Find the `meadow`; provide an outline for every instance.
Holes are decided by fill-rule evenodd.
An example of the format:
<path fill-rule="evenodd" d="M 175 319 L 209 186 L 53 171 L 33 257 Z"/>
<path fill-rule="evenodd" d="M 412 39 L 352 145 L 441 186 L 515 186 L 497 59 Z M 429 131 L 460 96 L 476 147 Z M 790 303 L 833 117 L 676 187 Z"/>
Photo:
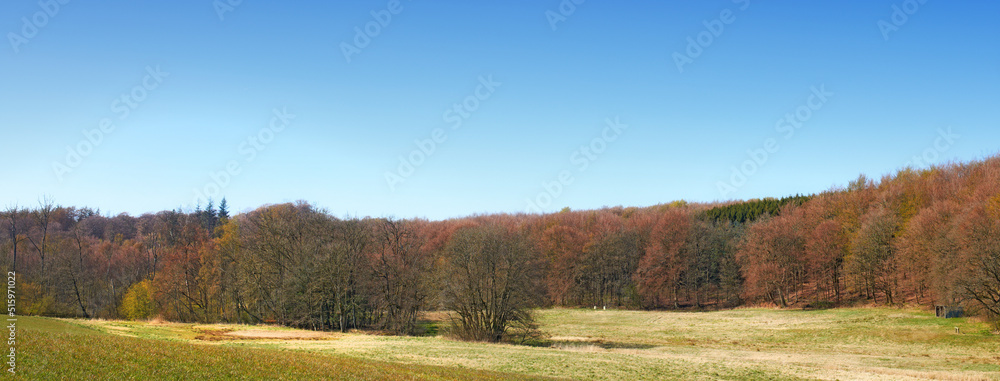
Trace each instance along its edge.
<path fill-rule="evenodd" d="M 250 346 L 206 345 L 192 336 L 168 334 L 194 329 L 188 325 L 131 325 L 141 336 L 129 332 L 117 323 L 32 317 L 19 317 L 16 378 L 28 380 L 243 380 L 304 380 L 327 379 L 352 380 L 518 380 L 527 378 L 521 375 L 505 375 L 491 372 L 391 363 L 315 353 Z"/>
<path fill-rule="evenodd" d="M 404 337 L 355 332 L 345 334 L 297 330 L 283 327 L 37 318 L 22 318 L 21 370 L 31 379 L 76 378 L 97 374 L 126 378 L 146 378 L 153 375 L 166 378 L 249 379 L 309 379 L 334 377 L 341 379 L 509 379 L 544 378 L 618 380 L 703 379 L 742 379 L 1000 380 L 1000 339 L 986 324 L 973 319 L 938 319 L 927 311 L 885 308 L 810 310 L 741 309 L 713 312 L 661 312 L 573 309 L 554 309 L 537 311 L 543 337 L 525 345 L 472 343 L 452 340 L 442 336 Z M 440 313 L 427 323 L 432 326 L 442 324 Z"/>

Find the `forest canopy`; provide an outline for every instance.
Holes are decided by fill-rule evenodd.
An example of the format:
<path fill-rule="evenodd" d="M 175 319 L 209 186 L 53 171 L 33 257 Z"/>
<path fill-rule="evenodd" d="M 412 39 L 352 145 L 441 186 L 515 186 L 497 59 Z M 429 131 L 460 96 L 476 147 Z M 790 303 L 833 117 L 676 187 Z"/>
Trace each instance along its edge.
<path fill-rule="evenodd" d="M 138 319 L 155 317 L 184 322 L 272 323 L 321 330 L 373 329 L 402 334 L 419 334 L 418 314 L 427 311 L 457 311 L 456 331 L 471 339 L 501 341 L 513 325 L 531 325 L 530 308 L 552 306 L 646 309 L 713 309 L 762 304 L 782 306 L 834 306 L 864 304 L 956 305 L 996 320 L 1000 313 L 1000 156 L 981 161 L 916 170 L 906 169 L 877 180 L 862 176 L 846 187 L 812 195 L 721 204 L 672 203 L 648 207 L 619 207 L 549 214 L 483 215 L 440 221 L 337 217 L 306 202 L 270 205 L 232 216 L 225 201 L 192 211 L 165 211 L 137 216 L 105 216 L 92 209 L 60 206 L 48 199 L 30 208 L 11 206 L 0 212 L 0 262 L 18 276 L 18 313 L 34 315 Z"/>

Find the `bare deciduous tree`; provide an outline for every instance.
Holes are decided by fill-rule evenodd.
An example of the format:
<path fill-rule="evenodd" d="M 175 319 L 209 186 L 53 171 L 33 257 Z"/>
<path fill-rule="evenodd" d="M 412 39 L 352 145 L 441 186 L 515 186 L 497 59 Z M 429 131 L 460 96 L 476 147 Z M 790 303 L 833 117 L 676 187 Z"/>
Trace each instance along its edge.
<path fill-rule="evenodd" d="M 535 305 L 539 299 L 536 257 L 524 236 L 498 224 L 490 224 L 462 229 L 455 234 L 446 250 L 443 267 L 444 299 L 446 308 L 455 312 L 458 316 L 453 323 L 454 334 L 466 340 L 497 342 L 503 339 L 514 322 L 530 322 L 532 318 L 529 308 Z"/>

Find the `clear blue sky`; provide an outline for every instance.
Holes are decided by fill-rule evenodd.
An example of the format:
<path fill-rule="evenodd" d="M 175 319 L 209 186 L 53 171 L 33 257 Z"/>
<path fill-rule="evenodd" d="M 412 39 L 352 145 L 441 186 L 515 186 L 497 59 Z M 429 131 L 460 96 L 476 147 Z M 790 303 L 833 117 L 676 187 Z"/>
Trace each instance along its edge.
<path fill-rule="evenodd" d="M 863 173 L 877 177 L 895 171 L 925 152 L 938 163 L 979 159 L 999 152 L 1000 3 L 983 1 L 928 1 L 893 24 L 894 5 L 903 8 L 905 1 L 752 1 L 748 4 L 729 1 L 586 1 L 551 27 L 561 1 L 402 1 L 380 32 L 346 59 L 343 46 L 390 4 L 387 0 L 267 2 L 245 1 L 220 15 L 212 1 L 72 1 L 46 10 L 36 1 L 19 0 L 0 3 L 0 130 L 0 204 L 35 205 L 41 195 L 51 195 L 57 203 L 134 214 L 195 205 L 195 189 L 213 191 L 211 176 L 235 162 L 239 171 L 220 189 L 237 212 L 268 203 L 307 200 L 340 215 L 446 218 L 486 212 L 519 212 L 528 208 L 528 199 L 545 201 L 545 210 L 598 208 L 607 205 L 645 206 L 677 200 L 708 201 L 812 193 L 843 185 Z M 762 149 L 769 138 L 780 147 L 730 192 L 719 191 L 720 181 L 733 186 L 732 169 L 750 159 L 746 151 Z M 400 157 L 419 149 L 414 140 L 446 138 L 392 189 L 386 173 L 399 175 Z M 814 87 L 832 93 L 789 138 L 776 121 L 807 106 Z M 87 149 L 83 132 L 98 129 L 105 118 L 113 127 L 81 161 L 67 161 L 68 150 Z M 700 35 L 704 43 L 721 22 L 723 30 L 679 71 L 676 61 Z M 605 151 L 589 157 L 577 150 L 601 138 L 608 118 L 628 127 L 594 144 Z M 295 116 L 280 132 L 266 131 L 277 109 Z M 457 102 L 478 107 L 454 130 Z M 557 182 L 564 170 L 573 182 L 546 190 L 542 183 Z M 133 108 L 120 99 L 125 93 L 145 98 Z M 961 138 L 936 139 L 948 127 Z M 267 144 L 247 140 L 250 135 L 271 139 Z M 491 76 L 500 86 L 480 87 Z"/>

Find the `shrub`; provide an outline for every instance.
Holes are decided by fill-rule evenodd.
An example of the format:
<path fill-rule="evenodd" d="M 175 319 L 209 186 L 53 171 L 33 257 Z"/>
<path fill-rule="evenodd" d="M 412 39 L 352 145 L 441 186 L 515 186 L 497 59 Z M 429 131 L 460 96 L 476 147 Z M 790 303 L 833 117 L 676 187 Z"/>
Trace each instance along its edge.
<path fill-rule="evenodd" d="M 53 296 L 45 292 L 41 286 L 35 283 L 29 282 L 23 282 L 18 285 L 20 295 L 18 303 L 22 306 L 17 307 L 19 314 L 26 315 L 33 315 L 37 316 L 51 314 L 54 312 L 55 302 Z"/>
<path fill-rule="evenodd" d="M 135 320 L 148 319 L 152 317 L 156 314 L 155 302 L 153 298 L 153 292 L 150 280 L 145 280 L 132 285 L 125 294 L 119 309 L 121 316 L 129 320 Z"/>

